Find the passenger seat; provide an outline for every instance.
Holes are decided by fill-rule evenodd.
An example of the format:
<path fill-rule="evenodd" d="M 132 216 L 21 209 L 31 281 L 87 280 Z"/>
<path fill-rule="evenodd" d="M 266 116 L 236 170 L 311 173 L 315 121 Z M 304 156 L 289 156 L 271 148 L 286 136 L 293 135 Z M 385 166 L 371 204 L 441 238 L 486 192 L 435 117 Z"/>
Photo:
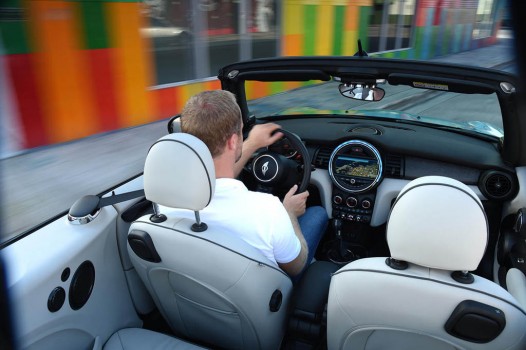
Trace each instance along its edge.
<path fill-rule="evenodd" d="M 140 350 L 144 349 L 153 350 L 193 350 L 206 349 L 168 335 L 140 328 L 125 328 L 127 329 L 122 329 L 113 334 L 104 346 L 102 350 Z"/>

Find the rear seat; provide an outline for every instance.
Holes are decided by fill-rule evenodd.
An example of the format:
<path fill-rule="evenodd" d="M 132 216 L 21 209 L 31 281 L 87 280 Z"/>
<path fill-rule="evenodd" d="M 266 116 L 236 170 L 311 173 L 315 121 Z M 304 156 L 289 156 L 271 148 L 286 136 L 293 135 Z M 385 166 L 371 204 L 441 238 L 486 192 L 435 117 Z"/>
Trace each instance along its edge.
<path fill-rule="evenodd" d="M 140 350 L 144 349 L 153 350 L 198 350 L 203 348 L 176 338 L 171 336 L 140 328 L 129 328 L 120 330 L 113 334 L 103 347 L 104 350 Z"/>

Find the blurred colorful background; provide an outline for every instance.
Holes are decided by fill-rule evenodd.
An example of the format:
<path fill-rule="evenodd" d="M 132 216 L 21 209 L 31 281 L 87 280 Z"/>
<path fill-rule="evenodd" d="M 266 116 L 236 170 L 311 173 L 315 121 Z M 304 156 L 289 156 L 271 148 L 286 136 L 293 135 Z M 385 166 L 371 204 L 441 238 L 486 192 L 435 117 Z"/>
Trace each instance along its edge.
<path fill-rule="evenodd" d="M 500 27 L 506 20 L 507 2 L 503 0 L 216 0 L 203 1 L 147 0 L 143 1 L 95 0 L 3 0 L 0 6 L 0 48 L 3 53 L 0 65 L 3 133 L 5 154 L 41 146 L 69 141 L 100 133 L 154 122 L 177 114 L 190 96 L 202 90 L 221 88 L 215 77 L 219 68 L 226 64 L 245 59 L 278 56 L 317 55 L 353 55 L 357 50 L 357 39 L 361 40 L 365 50 L 372 55 L 409 59 L 426 59 L 494 44 Z M 260 97 L 280 89 L 280 84 L 260 86 L 255 82 L 247 89 L 251 98 Z"/>

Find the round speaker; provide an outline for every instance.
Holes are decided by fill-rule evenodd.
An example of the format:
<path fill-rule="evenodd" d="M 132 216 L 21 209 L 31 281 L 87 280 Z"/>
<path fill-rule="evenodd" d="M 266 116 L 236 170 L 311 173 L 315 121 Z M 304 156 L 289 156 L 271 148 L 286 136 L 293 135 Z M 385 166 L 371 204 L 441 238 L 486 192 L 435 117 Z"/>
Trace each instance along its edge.
<path fill-rule="evenodd" d="M 95 272 L 94 265 L 89 261 L 84 261 L 78 268 L 75 272 L 73 276 L 69 290 L 69 302 L 70 306 L 73 310 L 77 310 L 81 308 L 85 305 L 89 298 L 92 292 L 95 280 Z"/>
<path fill-rule="evenodd" d="M 58 311 L 63 306 L 66 296 L 65 290 L 61 287 L 57 287 L 53 289 L 48 298 L 48 304 L 47 302 L 48 309 L 51 313 Z"/>

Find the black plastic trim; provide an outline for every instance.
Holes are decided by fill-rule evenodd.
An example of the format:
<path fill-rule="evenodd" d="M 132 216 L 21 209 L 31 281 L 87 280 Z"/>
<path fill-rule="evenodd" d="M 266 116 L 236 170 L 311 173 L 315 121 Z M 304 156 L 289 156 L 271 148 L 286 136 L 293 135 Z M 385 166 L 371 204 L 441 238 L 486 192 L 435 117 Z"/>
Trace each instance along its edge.
<path fill-rule="evenodd" d="M 128 235 L 128 242 L 131 248 L 136 255 L 142 259 L 150 262 L 157 263 L 162 261 L 155 247 L 150 235 L 147 232 L 139 230 L 132 230 Z"/>
<path fill-rule="evenodd" d="M 506 324 L 506 320 L 504 312 L 499 309 L 486 304 L 471 300 L 465 300 L 458 304 L 447 321 L 444 327 L 447 332 L 453 336 L 474 343 L 487 343 L 499 336 L 504 329 Z"/>

